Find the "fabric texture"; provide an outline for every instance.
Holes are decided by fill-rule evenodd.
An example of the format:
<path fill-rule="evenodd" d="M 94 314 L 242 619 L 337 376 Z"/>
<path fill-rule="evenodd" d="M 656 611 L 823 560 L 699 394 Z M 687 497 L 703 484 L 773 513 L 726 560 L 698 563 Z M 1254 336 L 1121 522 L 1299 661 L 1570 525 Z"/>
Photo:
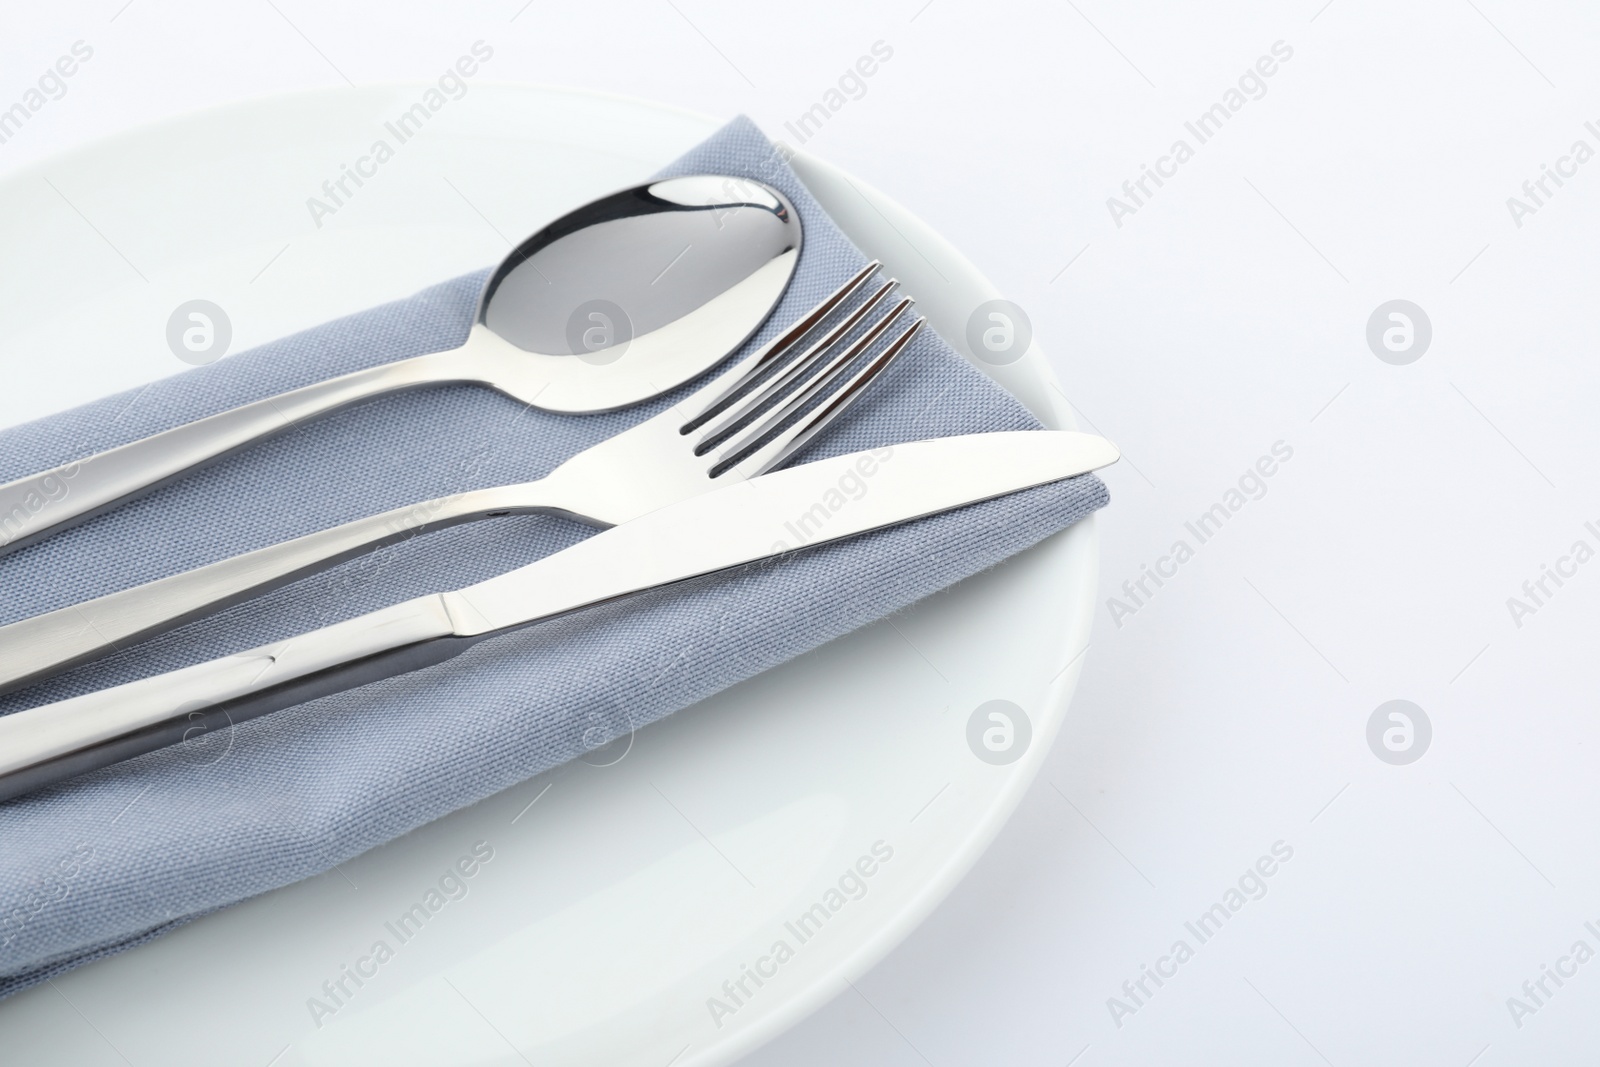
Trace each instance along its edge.
<path fill-rule="evenodd" d="M 481 643 L 452 661 L 236 725 L 221 741 L 163 750 L 0 805 L 0 997 L 142 941 L 215 909 L 306 878 L 890 613 L 989 566 L 1080 520 L 1108 501 L 1101 481 L 1085 476 L 676 588 L 634 597 Z M 17 620 L 360 517 L 465 490 L 539 478 L 566 457 L 657 412 L 694 386 L 618 413 L 573 416 L 539 412 L 483 387 L 439 387 L 392 395 L 309 422 L 123 507 L 0 560 L 0 624 Z M 368 366 L 458 346 L 471 323 L 484 271 L 69 412 L 0 433 L 0 482 L 44 469 L 261 397 Z M 424 594 L 457 588 L 541 558 L 592 534 L 592 529 L 550 516 L 491 519 L 413 538 L 0 699 L 0 715 L 250 648 Z M 1024 407 L 926 329 L 870 393 L 796 461 L 938 436 L 1038 427 Z M 779 308 L 745 350 L 764 342 L 865 264 L 753 123 L 739 118 L 663 172 L 753 176 L 783 190 L 796 207 L 806 235 L 800 266 Z"/>

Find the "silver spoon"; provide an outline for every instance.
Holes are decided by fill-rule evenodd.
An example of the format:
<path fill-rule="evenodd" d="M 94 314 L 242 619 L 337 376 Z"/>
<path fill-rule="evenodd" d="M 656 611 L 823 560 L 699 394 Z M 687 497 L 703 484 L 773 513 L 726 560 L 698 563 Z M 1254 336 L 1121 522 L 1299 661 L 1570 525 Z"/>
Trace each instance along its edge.
<path fill-rule="evenodd" d="M 572 413 L 611 410 L 655 397 L 710 369 L 749 338 L 777 305 L 797 264 L 803 235 L 793 207 L 779 191 L 752 180 L 714 174 L 653 181 L 600 198 L 551 223 L 510 252 L 485 284 L 474 325 L 462 347 L 383 364 L 241 406 L 0 486 L 0 553 L 11 551 L 94 516 L 309 418 L 392 391 L 451 382 L 480 383 L 542 410 Z"/>

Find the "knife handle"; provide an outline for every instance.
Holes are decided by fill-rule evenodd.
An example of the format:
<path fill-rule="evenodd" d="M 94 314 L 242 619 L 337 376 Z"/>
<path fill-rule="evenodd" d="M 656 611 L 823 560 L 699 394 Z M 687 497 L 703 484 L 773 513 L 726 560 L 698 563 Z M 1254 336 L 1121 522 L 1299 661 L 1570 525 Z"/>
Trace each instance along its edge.
<path fill-rule="evenodd" d="M 450 593 L 425 596 L 249 651 L 0 717 L 0 802 L 161 747 L 186 742 L 256 716 L 448 660 L 486 636 L 458 637 L 451 613 Z"/>

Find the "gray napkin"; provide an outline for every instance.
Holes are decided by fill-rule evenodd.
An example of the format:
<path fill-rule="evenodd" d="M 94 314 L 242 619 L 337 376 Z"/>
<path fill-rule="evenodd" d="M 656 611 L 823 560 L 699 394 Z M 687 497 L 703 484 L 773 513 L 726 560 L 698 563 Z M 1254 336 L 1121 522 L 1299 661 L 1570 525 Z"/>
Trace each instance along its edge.
<path fill-rule="evenodd" d="M 481 644 L 450 662 L 237 725 L 224 744 L 159 751 L 0 806 L 0 997 L 138 943 L 221 906 L 309 877 L 890 613 L 1024 549 L 1106 504 L 1108 494 L 1096 477 L 1085 476 L 835 545 L 812 548 L 786 560 L 603 606 Z M 16 620 L 380 511 L 468 489 L 535 479 L 575 452 L 655 413 L 683 393 L 613 414 L 572 416 L 538 412 L 484 388 L 458 386 L 398 394 L 312 422 L 86 524 L 0 560 L 0 624 Z M 376 364 L 456 346 L 467 335 L 482 272 L 49 419 L 0 432 L 0 482 L 281 391 Z M 526 516 L 484 521 L 414 538 L 0 700 L 0 715 L 191 664 L 322 626 L 416 596 L 466 585 L 538 559 L 592 534 L 591 528 L 553 518 Z M 926 330 L 870 394 L 801 457 L 801 462 L 906 440 L 1038 426 L 1022 406 Z M 752 349 L 834 289 L 865 262 L 751 121 L 740 117 L 662 173 L 723 172 L 765 180 L 790 196 L 805 227 L 804 253 L 792 286 Z"/>

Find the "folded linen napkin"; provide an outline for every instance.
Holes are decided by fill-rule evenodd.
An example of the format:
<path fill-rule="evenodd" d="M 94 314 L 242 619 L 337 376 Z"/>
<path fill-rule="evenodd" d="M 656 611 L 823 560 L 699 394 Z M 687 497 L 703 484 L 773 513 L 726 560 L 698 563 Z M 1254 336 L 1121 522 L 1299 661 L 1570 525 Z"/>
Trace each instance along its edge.
<path fill-rule="evenodd" d="M 755 567 L 606 605 L 483 643 L 448 663 L 298 706 L 233 728 L 222 759 L 214 746 L 166 749 L 0 806 L 0 998 L 81 964 L 143 942 L 208 911 L 315 874 L 912 603 L 1072 524 L 1108 502 L 1103 484 L 1088 475 Z M 573 416 L 536 411 L 481 387 L 442 387 L 390 396 L 307 424 L 79 527 L 0 560 L 1 624 L 377 512 L 459 491 L 538 478 L 568 456 L 659 411 L 694 385 L 624 412 Z M 311 381 L 459 344 L 467 334 L 483 272 L 66 413 L 0 433 L 1 482 Z M 414 538 L 1 699 L 0 715 L 266 643 L 426 593 L 457 588 L 541 558 L 594 532 L 556 517 L 519 516 L 480 522 Z M 1037 427 L 1027 410 L 926 329 L 873 390 L 798 461 L 935 436 Z M 796 207 L 806 233 L 802 259 L 784 301 L 745 351 L 765 342 L 866 262 L 749 119 L 739 118 L 665 170 L 663 175 L 717 172 L 758 178 L 783 190 Z"/>

